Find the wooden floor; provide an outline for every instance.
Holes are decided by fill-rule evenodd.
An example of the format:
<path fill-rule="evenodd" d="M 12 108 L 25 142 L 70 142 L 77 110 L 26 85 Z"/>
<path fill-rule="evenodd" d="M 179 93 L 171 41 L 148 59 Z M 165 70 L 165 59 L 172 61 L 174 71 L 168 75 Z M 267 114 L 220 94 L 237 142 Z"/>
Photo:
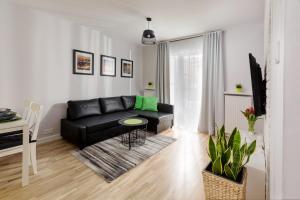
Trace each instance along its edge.
<path fill-rule="evenodd" d="M 34 200 L 39 199 L 45 200 L 66 199 L 74 200 L 89 199 L 101 199 L 105 200 L 116 199 L 138 199 L 145 200 L 149 199 L 158 200 L 162 199 L 179 200 L 183 200 L 204 199 L 204 193 L 202 181 L 201 171 L 208 162 L 208 157 L 206 151 L 207 135 L 180 131 L 170 131 L 162 133 L 179 139 L 178 140 L 160 152 L 130 171 L 126 173 L 111 183 L 106 182 L 74 157 L 70 153 L 75 147 L 63 140 L 56 141 L 38 146 L 38 175 L 33 176 L 31 172 L 30 180 L 30 184 L 24 188 L 21 187 L 21 154 L 0 158 L 0 199 L 9 199 L 13 200 L 22 199 L 30 199 Z"/>

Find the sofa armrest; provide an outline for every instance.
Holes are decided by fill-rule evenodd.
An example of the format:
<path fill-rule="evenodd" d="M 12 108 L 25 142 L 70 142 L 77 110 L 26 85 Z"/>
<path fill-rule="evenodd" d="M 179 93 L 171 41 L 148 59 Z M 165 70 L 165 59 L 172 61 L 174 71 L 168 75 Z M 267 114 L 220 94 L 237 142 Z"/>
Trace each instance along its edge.
<path fill-rule="evenodd" d="M 67 119 L 62 119 L 61 122 L 61 136 L 65 139 L 77 145 L 81 148 L 85 147 L 86 145 L 86 127 L 82 125 L 75 123 Z"/>
<path fill-rule="evenodd" d="M 170 104 L 158 103 L 158 111 L 161 112 L 165 113 L 174 114 L 174 106 Z"/>

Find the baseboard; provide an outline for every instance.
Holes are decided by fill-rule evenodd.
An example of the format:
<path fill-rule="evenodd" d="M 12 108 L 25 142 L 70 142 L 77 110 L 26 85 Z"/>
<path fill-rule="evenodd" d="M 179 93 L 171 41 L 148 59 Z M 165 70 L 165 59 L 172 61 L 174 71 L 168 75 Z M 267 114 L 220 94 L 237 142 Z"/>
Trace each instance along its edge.
<path fill-rule="evenodd" d="M 38 137 L 37 143 L 38 145 L 43 144 L 57 140 L 63 139 L 62 138 L 60 134 L 61 133 L 55 133 L 57 134 L 54 134 L 46 136 L 39 138 Z"/>

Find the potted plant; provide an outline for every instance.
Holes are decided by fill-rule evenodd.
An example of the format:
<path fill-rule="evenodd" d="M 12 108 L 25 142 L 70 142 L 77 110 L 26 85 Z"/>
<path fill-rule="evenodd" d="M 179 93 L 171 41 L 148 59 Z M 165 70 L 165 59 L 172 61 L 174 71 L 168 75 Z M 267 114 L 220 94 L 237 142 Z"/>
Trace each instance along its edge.
<path fill-rule="evenodd" d="M 245 166 L 249 161 L 251 156 L 254 152 L 256 147 L 256 141 L 255 139 L 249 146 L 246 142 L 241 145 L 241 136 L 239 130 L 236 128 L 233 130 L 228 141 L 225 135 L 225 130 L 224 125 L 222 128 L 217 130 L 217 135 L 214 142 L 212 136 L 210 136 L 208 146 L 208 154 L 211 161 L 208 165 L 202 172 L 206 198 L 207 199 L 241 200 L 245 199 L 246 189 L 247 174 L 247 170 Z"/>
<path fill-rule="evenodd" d="M 242 84 L 238 83 L 240 84 L 236 84 L 236 91 L 237 93 L 241 93 L 243 88 L 242 89 Z"/>
<path fill-rule="evenodd" d="M 255 131 L 255 124 L 258 118 L 259 117 L 256 117 L 254 108 L 252 106 L 248 108 L 244 111 L 241 111 L 247 120 L 248 122 L 248 131 L 250 135 L 253 135 Z"/>
<path fill-rule="evenodd" d="M 148 82 L 147 85 L 147 89 L 149 89 L 153 90 L 154 89 L 154 85 L 153 82 Z"/>

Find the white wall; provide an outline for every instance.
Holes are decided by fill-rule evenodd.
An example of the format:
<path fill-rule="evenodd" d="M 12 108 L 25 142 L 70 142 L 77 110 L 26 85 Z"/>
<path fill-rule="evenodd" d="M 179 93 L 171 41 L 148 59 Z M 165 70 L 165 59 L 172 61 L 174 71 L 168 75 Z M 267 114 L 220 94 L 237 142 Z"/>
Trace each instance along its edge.
<path fill-rule="evenodd" d="M 142 50 L 140 46 L 129 41 L 124 41 L 118 34 L 96 28 L 78 24 L 59 15 L 1 2 L 0 7 L 0 89 L 1 94 L 0 103 L 0 107 L 9 107 L 21 112 L 24 100 L 28 99 L 32 99 L 41 103 L 45 106 L 44 115 L 41 125 L 41 134 L 50 133 L 59 133 L 60 125 L 60 119 L 64 117 L 66 112 L 66 102 L 71 99 L 73 100 L 122 95 L 137 94 L 141 92 L 143 84 L 142 59 Z M 93 76 L 72 74 L 72 49 L 78 49 L 93 52 L 95 59 L 95 73 Z M 104 77 L 99 75 L 100 71 L 100 54 L 104 54 L 117 57 L 117 77 Z M 133 61 L 134 59 L 134 79 L 120 78 L 120 58 L 130 59 L 130 54 Z"/>
<path fill-rule="evenodd" d="M 299 22 L 300 16 L 299 10 L 300 10 L 300 0 L 291 0 L 287 1 L 284 1 L 286 5 L 285 24 L 285 50 L 284 57 L 285 55 L 284 70 L 284 82 L 283 87 L 284 91 L 283 96 L 284 100 L 283 123 L 283 156 L 283 199 L 300 199 L 299 181 L 300 177 L 299 169 L 300 163 L 299 149 L 300 139 L 299 125 L 300 119 L 300 92 L 299 88 L 300 84 L 300 80 L 299 76 L 300 72 L 300 62 L 299 58 L 300 46 L 299 40 L 300 30 L 300 26 Z"/>
<path fill-rule="evenodd" d="M 284 17 L 283 8 L 281 8 L 282 1 L 273 0 L 275 1 L 269 1 L 270 5 L 269 6 L 271 10 L 271 20 L 270 25 L 271 35 L 269 35 L 270 45 L 270 49 L 269 50 L 270 54 L 270 58 L 268 62 L 268 69 L 267 96 L 267 102 L 266 129 L 265 133 L 266 139 L 266 151 L 269 158 L 269 179 L 270 199 L 283 199 L 283 129 L 283 122 L 284 120 L 283 111 L 284 99 L 283 101 L 284 91 L 283 86 L 284 80 L 283 75 L 284 73 L 283 48 L 281 48 L 280 58 L 280 62 L 276 62 L 277 58 L 278 51 L 277 46 L 279 40 L 282 46 L 283 46 L 284 39 L 283 34 L 284 36 L 284 26 L 282 22 Z M 268 14 L 266 17 L 269 18 Z"/>
<path fill-rule="evenodd" d="M 263 63 L 264 55 L 264 27 L 263 22 L 257 23 L 247 23 L 226 28 L 225 27 L 224 39 L 225 51 L 224 49 L 225 67 L 225 90 L 227 91 L 234 90 L 236 84 L 241 83 L 246 91 L 252 91 L 250 71 L 249 60 L 248 54 L 251 52 L 261 66 L 264 67 L 264 61 Z"/>
<path fill-rule="evenodd" d="M 144 46 L 143 49 L 143 65 L 144 69 L 143 70 L 143 74 L 144 86 L 146 86 L 148 82 L 153 82 L 155 85 L 156 79 L 156 67 L 157 59 L 156 61 L 157 55 L 157 50 L 156 46 L 148 45 L 150 46 Z"/>
<path fill-rule="evenodd" d="M 300 62 L 299 58 L 300 46 L 299 40 L 300 30 L 299 18 L 300 0 L 294 0 L 286 1 L 282 0 L 271 0 L 272 12 L 271 54 L 271 61 L 270 69 L 271 73 L 270 80 L 270 95 L 268 100 L 271 102 L 269 106 L 269 119 L 266 123 L 270 126 L 269 130 L 270 144 L 270 199 L 300 199 L 299 181 L 300 179 L 299 167 L 300 163 L 299 150 L 300 133 L 299 135 L 300 110 L 299 106 L 300 98 L 300 91 L 298 88 L 300 84 L 299 74 L 300 72 Z"/>

